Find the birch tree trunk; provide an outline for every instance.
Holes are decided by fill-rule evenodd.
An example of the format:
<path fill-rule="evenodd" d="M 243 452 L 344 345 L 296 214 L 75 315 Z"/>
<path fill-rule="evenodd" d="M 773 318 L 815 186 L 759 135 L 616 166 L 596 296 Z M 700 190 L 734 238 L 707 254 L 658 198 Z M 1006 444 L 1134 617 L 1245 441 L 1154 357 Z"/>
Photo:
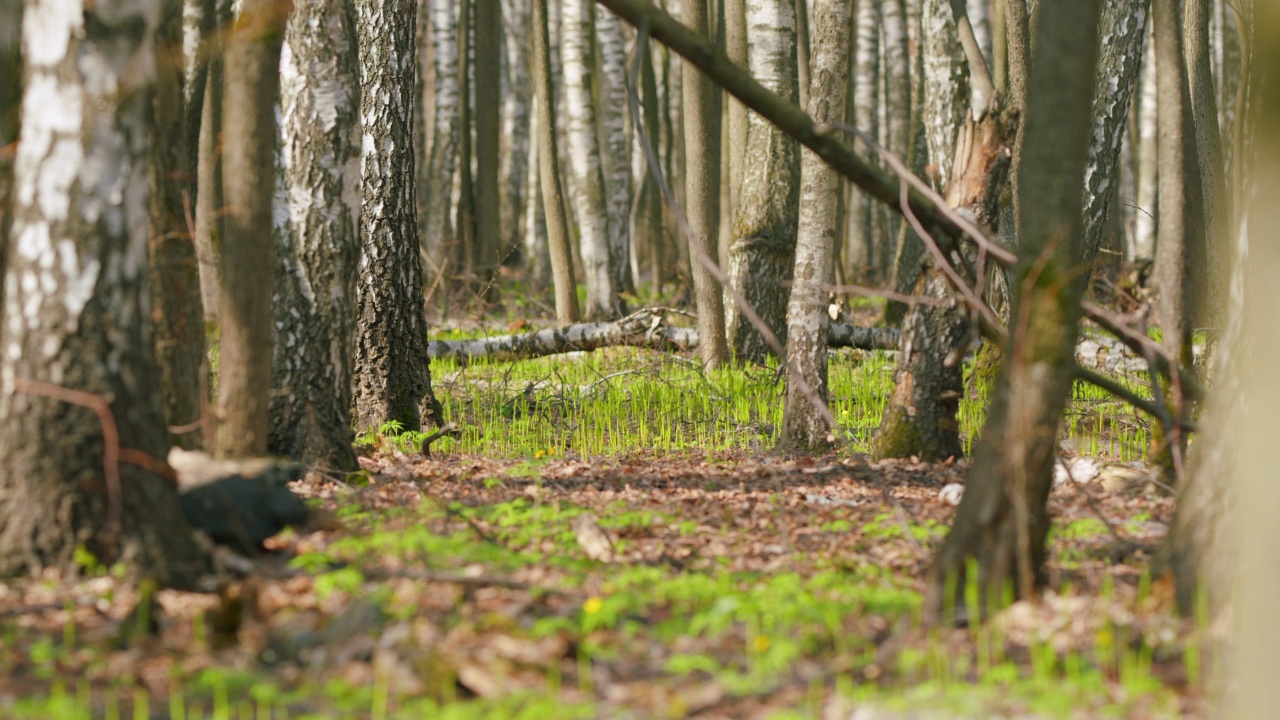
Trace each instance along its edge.
<path fill-rule="evenodd" d="M 1142 88 L 1138 118 L 1139 134 L 1136 213 L 1134 241 L 1128 260 L 1153 260 L 1157 229 L 1158 201 L 1157 87 L 1155 53 L 1150 29 L 1148 29 L 1141 83 Z"/>
<path fill-rule="evenodd" d="M 857 0 L 857 8 L 854 20 L 855 40 L 852 100 L 853 125 L 879 142 L 878 111 L 880 8 L 876 0 Z M 848 262 L 854 269 L 854 278 L 859 279 L 872 276 L 876 252 L 872 221 L 874 201 L 855 188 L 851 188 L 847 248 Z"/>
<path fill-rule="evenodd" d="M 203 45 L 207 60 L 204 100 L 201 104 L 200 126 L 197 147 L 197 194 L 194 205 L 195 240 L 201 287 L 202 302 L 206 320 L 216 322 L 220 319 L 221 249 L 224 221 L 221 212 L 225 205 L 222 181 L 222 148 L 220 140 L 223 124 L 222 88 L 224 83 L 222 42 L 231 18 L 230 0 L 188 0 L 188 14 L 194 14 L 208 9 L 213 14 L 209 20 L 193 19 L 194 24 L 208 23 L 208 41 Z M 191 52 L 199 52 L 202 45 L 192 40 Z M 193 78 L 198 71 L 193 70 Z"/>
<path fill-rule="evenodd" d="M 458 124 L 458 75 L 457 0 L 431 0 L 430 11 L 435 83 L 431 149 L 427 173 L 427 193 L 426 216 L 423 220 L 424 233 L 422 240 L 428 255 L 437 266 L 450 261 L 454 254 L 450 251 L 456 241 L 452 226 L 452 195 L 453 179 L 457 164 Z M 455 275 L 462 269 L 455 266 L 449 276 Z"/>
<path fill-rule="evenodd" d="M 508 70 L 509 88 L 504 100 L 503 123 L 503 136 L 506 140 L 506 151 L 502 156 L 502 169 L 503 188 L 501 205 L 502 219 L 500 253 L 505 259 L 511 251 L 523 248 L 520 221 L 527 203 L 533 203 L 533 194 L 528 192 L 530 172 L 531 162 L 530 158 L 531 104 L 533 99 L 530 70 L 530 40 L 528 32 L 531 23 L 529 0 L 505 0 L 504 7 L 507 25 L 504 35 Z"/>
<path fill-rule="evenodd" d="M 568 138 L 575 211 L 580 235 L 580 250 L 587 290 L 585 317 L 590 320 L 613 319 L 624 314 L 612 262 L 609 238 L 609 206 L 603 171 L 593 90 L 592 70 L 594 65 L 592 7 L 590 0 L 565 0 L 563 7 L 562 63 L 566 95 L 565 115 L 568 125 Z"/>
<path fill-rule="evenodd" d="M 1129 126 L 1130 106 L 1141 69 L 1151 0 L 1104 0 L 1094 92 L 1091 104 L 1094 130 L 1091 137 L 1089 160 L 1086 166 L 1083 205 L 1083 258 L 1087 263 L 1093 260 L 1106 237 L 1111 206 L 1120 178 L 1120 163 L 1122 142 Z"/>
<path fill-rule="evenodd" d="M 538 164 L 554 286 L 557 321 L 562 325 L 577 322 L 579 313 L 564 196 L 560 175 L 552 68 L 548 22 L 548 0 L 532 0 L 534 70 L 533 76 L 536 99 Z"/>
<path fill-rule="evenodd" d="M 365 431 L 393 419 L 408 429 L 419 429 L 425 420 L 440 425 L 440 407 L 431 390 L 421 264 L 416 232 L 412 129 L 416 56 L 413 40 L 416 0 L 380 0 L 358 5 L 356 26 L 359 51 L 361 96 L 360 115 L 365 137 L 361 162 L 363 189 L 360 223 L 361 248 L 355 364 L 356 370 L 354 406 L 356 431 Z"/>
<path fill-rule="evenodd" d="M 187 107 L 183 92 L 183 67 L 172 60 L 182 55 L 183 35 L 182 4 L 177 2 L 163 2 L 155 37 L 156 79 L 152 113 L 155 132 L 149 167 L 151 176 L 150 253 L 155 352 L 160 371 L 166 426 L 183 426 L 202 419 L 201 374 L 205 361 L 205 334 L 198 265 L 193 238 L 186 223 L 187 211 L 195 194 L 195 167 L 188 143 Z M 198 431 L 170 435 L 170 443 L 189 449 L 203 445 L 202 433 Z"/>
<path fill-rule="evenodd" d="M 351 414 L 353 365 L 351 340 L 355 337 L 356 283 L 360 253 L 359 229 L 361 182 L 360 82 L 354 12 L 342 0 L 316 0 L 296 5 L 287 25 L 281 63 L 280 175 L 277 179 L 277 282 L 274 300 L 276 333 L 269 450 L 272 454 L 295 458 L 302 462 L 343 472 L 357 469 L 352 446 Z"/>
<path fill-rule="evenodd" d="M 719 138 L 715 133 L 714 108 L 710 97 L 714 89 L 709 80 L 686 60 L 682 83 L 684 114 L 686 213 L 689 226 L 689 255 L 697 310 L 702 362 L 708 370 L 716 368 L 728 359 L 728 347 L 725 337 L 725 321 L 723 289 L 707 264 L 717 261 L 719 207 L 718 158 Z M 704 0 L 682 0 L 683 18 L 692 31 L 709 38 L 709 23 Z"/>
<path fill-rule="evenodd" d="M 924 87 L 924 124 L 931 167 L 936 168 L 935 182 L 940 189 L 949 186 L 951 160 L 955 155 L 957 130 L 963 125 L 970 106 L 969 76 L 964 51 L 958 38 L 957 19 L 953 14 L 950 0 L 924 0 L 922 20 Z"/>
<path fill-rule="evenodd" d="M 26 4 L 23 30 L 25 99 L 21 117 L 23 133 L 14 168 L 13 240 L 5 280 L 0 366 L 0 577 L 71 567 L 77 548 L 84 547 L 102 563 L 127 562 L 141 575 L 179 586 L 192 582 L 205 566 L 179 506 L 176 486 L 168 480 L 130 463 L 103 464 L 121 448 L 162 458 L 167 449 L 160 398 L 152 386 L 158 371 L 152 343 L 148 275 L 149 160 L 153 138 L 154 36 L 162 8 L 157 0 L 127 0 L 110 5 L 108 17 L 94 3 L 33 1 Z M 103 403 L 115 423 L 110 433 L 89 408 L 80 405 L 88 399 Z"/>
<path fill-rule="evenodd" d="M 787 381 L 783 426 L 779 441 L 783 448 L 804 449 L 828 446 L 832 430 L 827 402 L 828 393 L 827 374 L 828 367 L 827 332 L 829 321 L 826 286 L 832 273 L 833 254 L 838 230 L 837 204 L 840 188 L 838 174 L 807 148 L 801 158 L 801 185 L 794 279 L 788 308 Z M 818 123 L 842 122 L 845 107 L 850 48 L 850 4 L 844 0 L 814 0 L 813 48 L 808 113 Z"/>
<path fill-rule="evenodd" d="M 1049 524 L 1046 507 L 1059 422 L 1072 385 L 1074 349 L 1085 277 L 1076 271 L 1081 257 L 1079 217 L 1091 129 L 1089 103 L 1093 92 L 1101 0 L 1044 3 L 1035 59 L 1032 65 L 1024 133 L 1021 217 L 1021 259 L 1014 286 L 1024 289 L 1015 300 L 1010 338 L 987 421 L 952 528 L 934 559 L 925 601 L 927 615 L 938 621 L 945 608 L 963 607 L 969 560 L 976 560 L 979 577 L 974 579 L 988 607 L 999 599 L 1010 579 L 1023 597 L 1030 595 L 1039 581 Z"/>
<path fill-rule="evenodd" d="M 263 456 L 267 451 L 273 329 L 271 299 L 274 283 L 274 245 L 271 238 L 276 142 L 275 108 L 278 99 L 280 47 L 289 4 L 272 0 L 242 0 L 226 43 L 223 85 L 223 137 L 236 139 L 225 144 L 223 184 L 227 213 L 221 251 L 220 328 L 216 452 L 219 457 Z"/>
<path fill-rule="evenodd" d="M 777 338 L 785 345 L 789 282 L 793 273 L 799 193 L 799 144 L 754 113 L 748 119 L 744 172 L 734 220 L 734 238 L 730 248 L 730 284 L 755 310 Z M 746 17 L 749 71 L 761 85 L 791 104 L 797 101 L 794 4 L 789 0 L 746 0 Z M 762 363 L 772 350 L 731 297 L 726 299 L 727 338 L 732 352 L 744 361 Z"/>
<path fill-rule="evenodd" d="M 606 211 L 610 269 L 617 292 L 634 291 L 630 269 L 631 247 L 630 212 L 633 194 L 626 118 L 628 112 L 626 51 L 621 20 L 605 9 L 599 7 L 595 13 L 596 36 L 599 43 L 600 67 L 597 102 L 600 109 L 599 117 Z"/>

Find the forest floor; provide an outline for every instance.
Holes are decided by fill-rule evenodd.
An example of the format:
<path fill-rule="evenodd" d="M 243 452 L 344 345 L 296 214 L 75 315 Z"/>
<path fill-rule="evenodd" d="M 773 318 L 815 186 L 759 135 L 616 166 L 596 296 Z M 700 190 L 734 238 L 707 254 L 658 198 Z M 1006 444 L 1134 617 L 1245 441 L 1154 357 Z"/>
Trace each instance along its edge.
<path fill-rule="evenodd" d="M 741 718 L 1201 718 L 1222 629 L 1175 615 L 1168 580 L 1153 576 L 1150 562 L 1171 520 L 1174 502 L 1143 466 L 1149 421 L 1079 385 L 1060 438 L 1067 472 L 1052 492 L 1047 593 L 1037 602 L 1009 603 L 981 627 L 925 628 L 919 614 L 929 559 L 949 524 L 968 462 L 868 461 L 865 452 L 892 379 L 892 355 L 845 351 L 832 356 L 832 408 L 844 435 L 838 452 L 819 457 L 783 457 L 770 452 L 781 414 L 781 388 L 772 369 L 728 369 L 707 377 L 677 355 L 627 349 L 509 364 L 432 365 L 436 391 L 461 433 L 420 454 L 414 434 L 390 425 L 361 438 L 361 473 L 313 473 L 294 489 L 341 519 L 345 529 L 280 535 L 249 578 L 226 584 L 218 595 L 160 590 L 139 619 L 137 590 L 87 556 L 76 578 L 57 575 L 0 585 L 0 717 Z M 975 381 L 960 410 L 967 448 L 982 420 L 983 388 Z M 1141 391 L 1141 378 L 1114 362 L 1108 370 Z M 141 621 L 155 632 L 131 632 Z"/>

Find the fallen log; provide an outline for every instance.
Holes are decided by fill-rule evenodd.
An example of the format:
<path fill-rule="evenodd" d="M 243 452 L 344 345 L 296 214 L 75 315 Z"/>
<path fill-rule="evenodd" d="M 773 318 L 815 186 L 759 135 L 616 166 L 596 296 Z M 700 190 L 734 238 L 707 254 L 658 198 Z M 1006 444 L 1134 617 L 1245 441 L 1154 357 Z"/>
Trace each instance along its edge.
<path fill-rule="evenodd" d="M 695 349 L 699 341 L 697 328 L 672 326 L 667 319 L 667 312 L 656 310 L 642 310 L 618 321 L 583 323 L 531 332 L 465 340 L 432 340 L 429 344 L 429 354 L 432 360 L 450 358 L 462 363 L 481 358 L 493 361 L 512 361 L 580 351 L 590 351 L 605 347 L 641 347 L 667 351 L 685 351 Z M 895 328 L 867 328 L 849 324 L 833 323 L 828 332 L 828 347 L 893 350 L 897 348 L 899 333 Z"/>

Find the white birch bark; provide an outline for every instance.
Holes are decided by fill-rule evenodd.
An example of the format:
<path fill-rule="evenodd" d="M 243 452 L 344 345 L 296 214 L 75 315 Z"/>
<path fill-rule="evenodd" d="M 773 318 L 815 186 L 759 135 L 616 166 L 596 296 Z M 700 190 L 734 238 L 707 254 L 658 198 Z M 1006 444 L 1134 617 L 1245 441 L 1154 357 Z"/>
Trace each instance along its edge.
<path fill-rule="evenodd" d="M 827 330 L 829 322 L 826 285 L 832 270 L 832 260 L 837 232 L 839 179 L 834 170 L 809 150 L 802 151 L 800 203 L 793 284 L 787 312 L 788 335 L 787 352 L 788 382 L 781 443 L 784 447 L 814 447 L 827 444 L 830 427 L 830 409 L 824 406 L 827 398 Z M 850 39 L 849 4 L 843 0 L 813 0 L 814 19 L 808 111 L 818 124 L 841 121 L 844 113 Z"/>
<path fill-rule="evenodd" d="M 1157 111 L 1158 99 L 1154 45 L 1149 29 L 1145 43 L 1144 63 L 1141 80 L 1141 94 L 1138 118 L 1139 146 L 1137 150 L 1138 158 L 1136 214 L 1134 241 L 1129 254 L 1128 260 L 1153 260 L 1157 227 L 1158 179 Z"/>
<path fill-rule="evenodd" d="M 852 100 L 854 125 L 874 139 L 880 141 L 878 123 L 878 73 L 880 22 L 880 6 L 872 0 L 859 0 L 854 21 L 855 41 Z M 855 278 L 861 278 L 873 264 L 875 253 L 874 245 L 876 241 L 872 234 L 873 201 L 857 189 L 851 189 L 847 250 L 848 260 L 853 269 Z"/>
<path fill-rule="evenodd" d="M 277 271 L 274 301 L 275 333 L 269 451 L 341 471 L 357 468 L 352 447 L 351 410 L 357 273 L 360 253 L 361 139 L 359 72 L 353 15 L 341 0 L 317 0 L 293 6 L 281 55 L 280 142 L 276 180 L 275 226 Z"/>
<path fill-rule="evenodd" d="M 957 24 L 949 0 L 924 0 L 922 19 L 924 82 L 924 124 L 931 167 L 936 169 L 936 179 L 940 188 L 947 188 L 957 134 L 969 109 L 970 96 L 967 65 L 963 49 L 958 38 Z"/>
<path fill-rule="evenodd" d="M 629 146 L 627 130 L 627 65 L 622 20 L 600 7 L 595 14 L 596 36 L 599 42 L 600 77 L 598 98 L 603 171 L 605 186 L 610 265 L 615 285 L 619 292 L 634 286 L 631 270 L 631 248 L 630 213 L 633 191 L 631 179 Z"/>
<path fill-rule="evenodd" d="M 1092 104 L 1092 129 L 1088 162 L 1086 166 L 1083 205 L 1084 231 L 1082 239 L 1083 257 L 1086 261 L 1092 259 L 1102 244 L 1111 203 L 1119 177 L 1118 168 L 1122 139 L 1128 127 L 1130 104 L 1142 64 L 1143 47 L 1147 32 L 1150 0 L 1104 0 L 1099 51 L 1095 75 L 1095 89 Z"/>
<path fill-rule="evenodd" d="M 562 54 L 565 100 L 564 115 L 567 121 L 569 155 L 574 197 L 574 208 L 579 227 L 581 256 L 587 292 L 587 300 L 584 315 L 587 319 L 608 319 L 621 315 L 620 299 L 610 257 L 609 220 L 593 91 L 592 4 L 589 0 L 567 0 L 563 3 Z"/>

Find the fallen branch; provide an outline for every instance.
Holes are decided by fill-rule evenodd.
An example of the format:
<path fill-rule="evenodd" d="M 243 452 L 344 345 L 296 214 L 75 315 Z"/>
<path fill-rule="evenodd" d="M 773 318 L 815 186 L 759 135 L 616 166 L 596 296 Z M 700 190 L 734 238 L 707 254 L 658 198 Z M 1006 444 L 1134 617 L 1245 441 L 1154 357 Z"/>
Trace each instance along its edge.
<path fill-rule="evenodd" d="M 614 322 L 583 323 L 526 333 L 467 340 L 433 340 L 428 344 L 431 359 L 451 358 L 461 363 L 483 358 L 493 361 L 512 361 L 580 351 L 590 351 L 605 347 L 640 347 L 669 351 L 683 351 L 697 348 L 699 341 L 697 328 L 670 326 L 663 311 L 646 309 Z M 845 324 L 831 324 L 828 334 L 828 346 L 850 348 L 896 350 L 899 336 L 898 330 L 891 328 L 869 328 Z"/>

